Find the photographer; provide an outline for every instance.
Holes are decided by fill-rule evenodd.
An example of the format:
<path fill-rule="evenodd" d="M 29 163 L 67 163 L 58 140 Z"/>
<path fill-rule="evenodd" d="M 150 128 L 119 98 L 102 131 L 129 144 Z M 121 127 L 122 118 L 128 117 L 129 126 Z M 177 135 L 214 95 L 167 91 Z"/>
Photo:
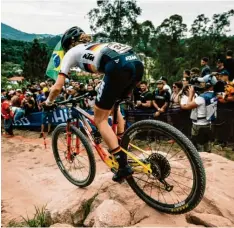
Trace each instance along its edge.
<path fill-rule="evenodd" d="M 198 78 L 198 81 L 203 83 L 205 82 L 205 86 L 202 93 L 199 96 L 195 97 L 195 91 L 193 86 L 188 87 L 188 100 L 186 104 L 181 105 L 181 108 L 185 110 L 192 110 L 190 117 L 192 121 L 192 131 L 191 129 L 192 140 L 199 152 L 205 151 L 207 152 L 211 152 L 211 143 L 212 135 L 211 126 L 211 122 L 215 120 L 216 116 L 217 106 L 217 99 L 213 90 L 213 86 L 210 81 L 206 81 L 202 78 Z"/>

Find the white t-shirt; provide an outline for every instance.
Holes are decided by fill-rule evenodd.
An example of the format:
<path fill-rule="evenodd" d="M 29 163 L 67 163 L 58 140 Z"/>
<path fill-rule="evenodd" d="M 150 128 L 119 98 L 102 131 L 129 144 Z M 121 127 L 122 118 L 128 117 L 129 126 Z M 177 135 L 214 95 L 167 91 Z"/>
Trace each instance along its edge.
<path fill-rule="evenodd" d="M 207 112 L 206 114 L 206 106 L 205 99 L 202 97 L 199 96 L 195 98 L 194 101 L 194 102 L 199 106 L 191 111 L 191 115 L 190 117 L 193 121 L 193 119 L 197 119 L 197 121 L 193 123 L 196 125 L 206 125 L 210 123 L 211 122 L 206 119 Z M 200 118 L 204 117 L 204 119 L 200 119 L 200 120 L 196 118 Z"/>
<path fill-rule="evenodd" d="M 184 95 L 182 95 L 180 102 L 181 105 L 186 105 L 188 102 L 188 96 Z"/>

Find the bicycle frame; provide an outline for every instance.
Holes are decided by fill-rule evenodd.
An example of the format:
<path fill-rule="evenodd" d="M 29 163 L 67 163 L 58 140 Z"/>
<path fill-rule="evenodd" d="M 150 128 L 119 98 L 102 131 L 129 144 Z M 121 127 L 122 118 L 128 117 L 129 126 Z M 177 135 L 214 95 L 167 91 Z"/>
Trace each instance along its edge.
<path fill-rule="evenodd" d="M 97 128 L 94 121 L 94 117 L 79 107 L 72 107 L 67 110 L 69 110 L 69 114 L 67 122 L 67 139 L 68 159 L 70 159 L 71 153 L 71 133 L 70 128 L 71 124 L 75 124 L 76 127 L 79 128 L 79 123 L 81 123 L 94 148 L 95 148 L 103 162 L 112 170 L 117 170 L 118 168 L 118 164 L 115 159 L 112 155 L 106 153 L 103 147 L 99 144 L 95 143 L 95 142 L 92 136 L 92 131 L 93 131 L 88 121 L 95 127 Z M 123 152 L 124 152 L 131 158 L 135 161 L 135 163 L 141 166 L 141 171 L 142 171 L 148 174 L 153 172 L 152 171 L 149 164 L 147 165 L 143 163 L 138 159 L 131 153 L 127 151 L 122 148 Z M 117 125 L 118 127 L 117 115 L 119 107 L 119 105 L 121 101 L 117 101 L 114 106 L 113 113 L 112 129 L 117 136 Z M 76 138 L 76 153 L 79 154 L 79 140 L 80 139 Z M 143 150 L 132 144 L 130 144 L 132 147 L 144 153 L 148 154 L 147 152 Z M 71 113 L 75 111 L 75 117 L 76 121 L 72 123 L 72 118 L 73 120 Z M 135 167 L 134 170 L 136 171 L 140 169 Z"/>

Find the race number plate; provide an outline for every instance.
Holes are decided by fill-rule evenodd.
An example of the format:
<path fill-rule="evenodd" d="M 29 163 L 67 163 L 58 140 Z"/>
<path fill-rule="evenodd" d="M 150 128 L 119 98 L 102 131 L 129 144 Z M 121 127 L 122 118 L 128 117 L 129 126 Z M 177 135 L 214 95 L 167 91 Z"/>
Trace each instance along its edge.
<path fill-rule="evenodd" d="M 120 54 L 126 53 L 128 51 L 132 49 L 132 47 L 128 45 L 117 43 L 109 43 L 107 47 L 116 52 Z"/>

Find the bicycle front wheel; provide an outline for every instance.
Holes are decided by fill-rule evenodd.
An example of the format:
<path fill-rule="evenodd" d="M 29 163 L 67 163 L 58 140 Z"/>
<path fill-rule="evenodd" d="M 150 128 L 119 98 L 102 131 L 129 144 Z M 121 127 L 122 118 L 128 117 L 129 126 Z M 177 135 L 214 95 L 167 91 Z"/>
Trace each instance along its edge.
<path fill-rule="evenodd" d="M 203 165 L 199 155 L 196 149 L 189 139 L 178 130 L 172 126 L 161 121 L 149 120 L 143 120 L 132 125 L 125 133 L 122 140 L 122 147 L 130 152 L 143 163 L 151 167 L 152 173 L 144 173 L 142 167 L 135 161 L 128 157 L 128 163 L 132 166 L 134 173 L 127 181 L 130 186 L 137 195 L 150 206 L 162 212 L 173 214 L 181 214 L 189 211 L 195 208 L 199 203 L 203 197 L 205 190 L 206 179 Z"/>
<path fill-rule="evenodd" d="M 94 155 L 91 147 L 87 139 L 75 126 L 71 126 L 70 129 L 71 133 L 70 142 L 68 148 L 68 141 L 66 129 L 67 124 L 59 124 L 55 129 L 52 136 L 52 143 L 53 153 L 57 164 L 64 176 L 73 184 L 79 187 L 85 187 L 91 184 L 94 179 L 96 171 L 96 165 Z"/>

